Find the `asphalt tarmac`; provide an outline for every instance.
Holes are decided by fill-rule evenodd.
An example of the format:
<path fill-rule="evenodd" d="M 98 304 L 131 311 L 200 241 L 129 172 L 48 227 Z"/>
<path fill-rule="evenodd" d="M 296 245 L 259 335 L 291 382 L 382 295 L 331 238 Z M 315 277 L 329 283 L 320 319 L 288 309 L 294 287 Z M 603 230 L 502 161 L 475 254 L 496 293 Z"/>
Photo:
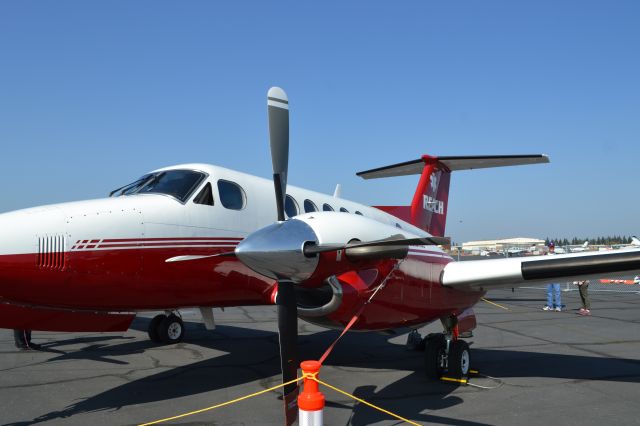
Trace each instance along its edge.
<path fill-rule="evenodd" d="M 426 380 L 423 371 L 423 352 L 406 350 L 406 336 L 351 332 L 341 340 L 321 370 L 322 380 L 418 423 L 445 425 L 569 425 L 640 424 L 640 295 L 635 293 L 592 293 L 593 317 L 576 316 L 579 298 L 577 292 L 564 293 L 565 312 L 543 312 L 544 291 L 533 289 L 491 291 L 486 298 L 508 309 L 481 302 L 476 309 L 479 324 L 472 338 L 472 366 L 481 373 L 466 386 Z M 40 424 L 55 425 L 118 425 L 139 424 L 206 407 L 271 387 L 280 381 L 274 307 L 253 307 L 215 310 L 217 329 L 209 332 L 197 321 L 199 314 L 185 311 L 188 335 L 184 342 L 173 346 L 158 346 L 148 341 L 146 329 L 150 316 L 138 318 L 127 333 L 34 333 L 34 342 L 43 344 L 43 351 L 20 352 L 14 348 L 11 330 L 0 330 L 0 423 L 14 425 Z M 233 405 L 165 423 L 175 425 L 282 425 L 281 404 L 275 391 Z M 325 425 L 393 425 L 402 423 L 326 388 Z M 299 344 L 302 358 L 316 359 L 338 334 L 301 322 Z M 440 331 L 438 323 L 421 329 L 424 333 Z"/>

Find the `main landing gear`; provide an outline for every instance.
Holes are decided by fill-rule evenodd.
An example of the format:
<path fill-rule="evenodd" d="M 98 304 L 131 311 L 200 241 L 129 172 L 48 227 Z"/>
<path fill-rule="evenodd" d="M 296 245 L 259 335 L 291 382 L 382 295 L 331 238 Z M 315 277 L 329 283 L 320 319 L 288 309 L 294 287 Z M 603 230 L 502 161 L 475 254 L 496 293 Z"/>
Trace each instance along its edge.
<path fill-rule="evenodd" d="M 183 322 L 179 316 L 174 313 L 168 312 L 165 314 L 160 314 L 154 317 L 149 324 L 148 329 L 148 333 L 149 337 L 153 342 L 165 344 L 172 344 L 180 342 L 184 338 L 185 330 Z"/>
<path fill-rule="evenodd" d="M 445 375 L 452 378 L 461 379 L 468 377 L 471 359 L 469 345 L 464 340 L 460 340 L 454 331 L 457 321 L 455 317 L 448 317 L 442 320 L 445 329 L 445 333 L 436 333 L 430 334 L 422 340 L 423 345 L 416 345 L 416 334 L 419 335 L 415 330 L 408 335 L 407 347 L 411 349 L 420 349 L 424 348 L 425 354 L 425 369 L 427 377 L 431 379 L 439 379 Z"/>

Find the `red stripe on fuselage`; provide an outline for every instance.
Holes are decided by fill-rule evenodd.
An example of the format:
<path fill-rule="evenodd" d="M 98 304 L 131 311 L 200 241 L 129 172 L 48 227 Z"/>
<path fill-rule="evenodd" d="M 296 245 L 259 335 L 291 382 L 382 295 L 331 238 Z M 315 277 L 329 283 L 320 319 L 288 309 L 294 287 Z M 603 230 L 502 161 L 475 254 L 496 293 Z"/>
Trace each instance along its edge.
<path fill-rule="evenodd" d="M 223 248 L 233 248 L 243 239 L 235 237 L 172 237 L 170 238 L 139 238 L 115 239 L 91 240 L 90 244 L 73 246 L 72 250 L 110 249 L 153 248 L 171 247 L 178 248 L 200 247 Z"/>
<path fill-rule="evenodd" d="M 240 241 L 244 238 L 232 237 L 172 237 L 170 238 L 140 238 L 118 239 L 103 239 L 102 242 L 106 243 L 142 241 L 201 241 L 205 240 L 210 241 Z"/>
<path fill-rule="evenodd" d="M 96 246 L 101 247 L 113 248 L 120 247 L 133 247 L 162 246 L 210 246 L 215 247 L 217 246 L 234 247 L 238 244 L 233 244 L 230 242 L 216 242 L 206 241 L 200 242 L 192 241 L 194 242 L 188 241 L 181 242 L 179 241 L 174 241 L 172 242 L 143 242 L 121 243 L 102 243 Z"/>
<path fill-rule="evenodd" d="M 0 297 L 26 304 L 71 308 L 125 310 L 160 309 L 191 306 L 229 306 L 271 304 L 269 297 L 274 282 L 248 269 L 234 257 L 216 257 L 200 260 L 166 263 L 167 258 L 185 255 L 208 255 L 227 252 L 228 248 L 212 248 L 189 247 L 183 248 L 130 249 L 69 251 L 65 253 L 66 258 L 64 270 L 51 270 L 36 267 L 37 253 L 0 256 Z"/>
<path fill-rule="evenodd" d="M 71 251 L 65 253 L 65 265 L 62 271 L 36 267 L 37 253 L 0 256 L 0 297 L 21 304 L 53 307 L 120 311 L 153 310 L 203 306 L 239 306 L 272 304 L 271 295 L 276 283 L 246 268 L 234 257 L 214 257 L 205 259 L 166 263 L 167 258 L 188 255 L 207 255 L 226 252 L 227 248 L 195 247 L 178 248 L 172 247 L 149 248 L 133 247 L 126 249 Z M 438 280 L 444 265 L 452 260 L 447 255 L 425 249 L 412 248 L 410 254 L 392 274 L 385 286 L 364 310 L 354 329 L 367 330 L 419 325 L 453 313 L 459 313 L 476 303 L 484 292 L 462 292 L 442 286 Z M 373 289 L 379 282 L 368 282 L 364 278 L 356 283 L 343 282 L 344 297 L 341 307 L 329 316 L 324 323 L 345 324 L 351 319 L 354 313 L 371 295 Z M 378 280 L 383 279 L 389 271 L 388 267 L 379 274 Z"/>

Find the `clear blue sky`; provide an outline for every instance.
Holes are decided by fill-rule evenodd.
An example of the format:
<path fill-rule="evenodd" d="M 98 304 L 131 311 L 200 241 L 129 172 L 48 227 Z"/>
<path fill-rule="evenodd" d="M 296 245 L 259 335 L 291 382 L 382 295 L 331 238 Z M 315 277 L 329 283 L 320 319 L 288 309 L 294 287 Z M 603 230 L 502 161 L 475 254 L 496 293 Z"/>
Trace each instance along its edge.
<path fill-rule="evenodd" d="M 291 107 L 291 183 L 329 193 L 341 182 L 344 197 L 369 204 L 409 204 L 418 176 L 365 182 L 354 175 L 357 171 L 418 158 L 421 154 L 448 155 L 547 153 L 552 164 L 456 173 L 452 180 L 447 234 L 456 241 L 521 236 L 591 236 L 640 233 L 638 185 L 640 150 L 640 10 L 639 1 L 418 1 L 411 2 L 341 1 L 308 2 L 118 1 L 0 2 L 0 212 L 47 203 L 99 197 L 154 168 L 184 162 L 208 162 L 267 177 L 271 174 L 267 141 L 266 92 L 274 84 L 287 90 Z"/>

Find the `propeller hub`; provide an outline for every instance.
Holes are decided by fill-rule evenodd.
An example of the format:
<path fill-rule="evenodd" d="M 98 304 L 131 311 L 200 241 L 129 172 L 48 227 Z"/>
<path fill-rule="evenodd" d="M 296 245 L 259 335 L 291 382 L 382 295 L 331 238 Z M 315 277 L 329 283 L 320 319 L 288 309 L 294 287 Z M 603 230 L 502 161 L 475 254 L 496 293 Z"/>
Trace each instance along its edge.
<path fill-rule="evenodd" d="M 305 256 L 303 249 L 306 243 L 317 243 L 317 236 L 310 226 L 304 222 L 294 219 L 283 222 L 277 222 L 252 233 L 239 243 L 235 250 L 236 255 L 241 262 L 253 270 L 265 276 L 278 280 L 284 280 L 299 283 L 308 279 L 316 269 L 319 261 L 319 256 Z"/>

